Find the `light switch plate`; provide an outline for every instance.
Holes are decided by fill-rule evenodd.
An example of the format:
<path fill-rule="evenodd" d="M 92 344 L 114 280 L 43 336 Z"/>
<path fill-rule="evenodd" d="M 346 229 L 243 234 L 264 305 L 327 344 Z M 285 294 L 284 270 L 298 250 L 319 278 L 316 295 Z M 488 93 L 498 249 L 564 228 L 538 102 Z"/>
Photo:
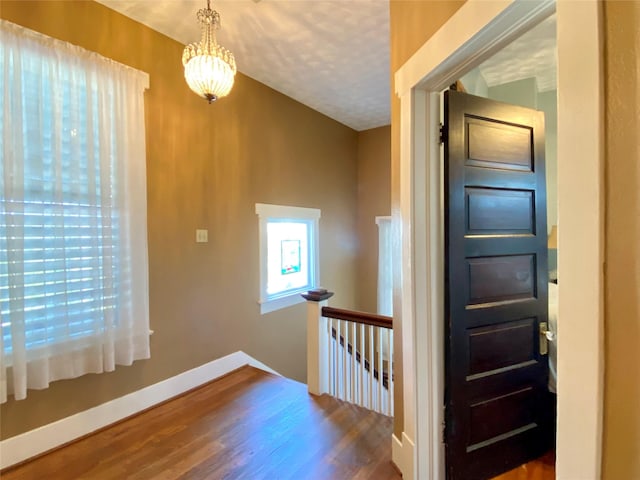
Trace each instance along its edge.
<path fill-rule="evenodd" d="M 208 241 L 208 230 L 204 229 L 197 229 L 196 232 L 196 242 L 199 243 L 207 243 Z"/>

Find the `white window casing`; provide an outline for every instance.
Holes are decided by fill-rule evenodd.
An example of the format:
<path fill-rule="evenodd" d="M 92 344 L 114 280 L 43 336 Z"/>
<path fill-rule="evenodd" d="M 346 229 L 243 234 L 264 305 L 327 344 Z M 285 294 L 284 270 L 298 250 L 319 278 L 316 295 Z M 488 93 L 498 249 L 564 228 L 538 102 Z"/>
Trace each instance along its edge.
<path fill-rule="evenodd" d="M 260 275 L 259 302 L 261 314 L 265 314 L 300 303 L 305 302 L 300 294 L 318 286 L 319 280 L 319 251 L 318 230 L 321 211 L 318 209 L 257 203 L 255 211 L 259 218 L 259 249 Z M 301 241 L 300 249 L 302 253 L 300 278 L 306 277 L 306 281 L 298 282 L 290 288 L 273 286 L 273 279 L 278 277 L 275 267 L 272 249 L 271 263 L 269 259 L 270 236 L 269 231 L 271 225 L 271 246 L 279 241 L 283 242 L 287 241 L 278 236 L 277 227 L 279 223 L 297 224 L 306 226 L 305 233 L 300 235 Z M 270 277 L 272 284 L 270 288 Z"/>

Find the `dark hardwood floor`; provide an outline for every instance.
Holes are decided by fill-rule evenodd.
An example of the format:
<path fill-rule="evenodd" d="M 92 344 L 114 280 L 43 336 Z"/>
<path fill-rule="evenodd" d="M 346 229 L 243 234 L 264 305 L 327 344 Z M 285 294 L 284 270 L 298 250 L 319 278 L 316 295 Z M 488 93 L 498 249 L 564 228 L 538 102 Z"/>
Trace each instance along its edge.
<path fill-rule="evenodd" d="M 510 471 L 496 477 L 491 480 L 555 480 L 555 453 L 551 451 L 537 459 L 522 465 Z"/>
<path fill-rule="evenodd" d="M 92 480 L 123 479 L 251 479 L 332 479 L 384 480 L 401 478 L 391 463 L 392 419 L 326 396 L 314 397 L 307 394 L 305 385 L 266 373 L 251 367 L 245 367 L 198 389 L 27 463 L 2 473 L 2 480 L 37 479 L 88 479 Z"/>

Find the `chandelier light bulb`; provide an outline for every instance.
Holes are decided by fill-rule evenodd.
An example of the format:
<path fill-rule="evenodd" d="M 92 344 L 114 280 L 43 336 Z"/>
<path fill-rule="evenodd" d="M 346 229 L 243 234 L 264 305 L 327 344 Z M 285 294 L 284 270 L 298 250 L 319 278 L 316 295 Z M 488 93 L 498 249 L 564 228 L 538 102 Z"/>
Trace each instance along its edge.
<path fill-rule="evenodd" d="M 188 44 L 183 51 L 182 61 L 184 68 L 185 80 L 192 91 L 208 100 L 210 103 L 229 94 L 233 86 L 235 74 L 237 70 L 234 57 L 232 53 L 217 43 L 215 31 L 220 28 L 220 17 L 217 11 L 210 9 L 210 0 L 207 0 L 207 9 L 200 9 L 197 13 L 197 19 L 201 25 L 202 35 L 200 42 Z"/>

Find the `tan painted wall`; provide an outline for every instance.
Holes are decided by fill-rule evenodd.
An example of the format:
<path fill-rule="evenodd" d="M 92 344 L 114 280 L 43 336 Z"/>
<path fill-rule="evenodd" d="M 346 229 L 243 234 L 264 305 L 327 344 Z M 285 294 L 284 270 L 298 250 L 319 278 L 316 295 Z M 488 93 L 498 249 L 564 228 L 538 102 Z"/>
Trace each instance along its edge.
<path fill-rule="evenodd" d="M 640 135 L 640 2 L 607 1 L 604 5 L 605 16 L 606 120 L 606 208 L 605 335 L 605 397 L 603 479 L 640 479 Z"/>
<path fill-rule="evenodd" d="M 209 105 L 190 91 L 184 81 L 181 61 L 182 45 L 93 1 L 1 2 L 0 17 L 95 51 L 150 74 L 150 88 L 145 95 L 147 155 L 150 309 L 152 358 L 109 373 L 53 383 L 48 390 L 30 392 L 27 400 L 2 404 L 0 430 L 3 439 L 99 404 L 157 382 L 240 349 L 287 376 L 304 381 L 306 374 L 306 308 L 303 304 L 260 317 L 258 305 L 258 224 L 253 205 L 258 202 L 321 208 L 320 229 L 321 283 L 336 292 L 333 303 L 349 309 L 355 306 L 357 171 L 357 132 L 314 111 L 239 73 L 231 96 Z M 209 244 L 195 244 L 195 228 L 209 229 Z"/>
<path fill-rule="evenodd" d="M 391 140 L 391 191 L 392 213 L 399 215 L 400 203 L 399 191 L 400 183 L 400 103 L 395 91 L 393 75 L 415 52 L 422 45 L 464 4 L 464 0 L 460 1 L 398 1 L 390 0 L 391 70 L 392 106 Z M 396 374 L 394 412 L 394 433 L 400 438 L 404 421 L 402 395 L 402 360 L 401 356 L 402 348 L 401 342 L 402 332 L 400 302 L 396 288 L 394 296 L 394 355 Z M 394 277 L 394 283 L 399 284 L 398 280 Z"/>
<path fill-rule="evenodd" d="M 377 313 L 377 278 L 378 256 L 378 228 L 375 222 L 375 216 L 389 216 L 391 205 L 390 201 L 391 137 L 391 126 L 385 126 L 360 132 L 358 138 L 358 232 L 359 244 L 358 267 L 358 297 L 357 308 L 366 312 Z"/>

